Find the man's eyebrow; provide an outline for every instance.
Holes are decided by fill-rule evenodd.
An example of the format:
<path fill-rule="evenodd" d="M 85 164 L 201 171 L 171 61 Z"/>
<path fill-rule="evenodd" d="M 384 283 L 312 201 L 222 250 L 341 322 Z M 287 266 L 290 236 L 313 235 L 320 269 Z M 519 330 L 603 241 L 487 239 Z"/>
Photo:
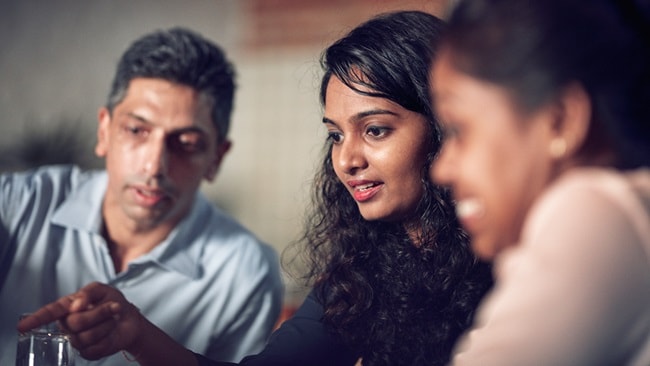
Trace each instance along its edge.
<path fill-rule="evenodd" d="M 198 133 L 204 135 L 208 135 L 208 132 L 198 126 L 189 126 L 173 130 L 172 133 L 176 135 L 186 133 L 193 133 L 191 132 Z M 153 125 L 151 121 L 144 117 L 132 112 L 127 112 L 126 115 L 131 118 L 135 119 L 141 122 L 146 124 Z"/>
<path fill-rule="evenodd" d="M 197 133 L 206 136 L 208 135 L 208 132 L 201 128 L 196 126 L 189 126 L 187 127 L 181 128 L 173 130 L 173 132 L 171 133 L 178 135 L 186 133 Z"/>
<path fill-rule="evenodd" d="M 151 124 L 151 122 L 147 119 L 144 117 L 132 112 L 127 112 L 126 115 L 127 116 L 129 117 L 137 120 L 144 123 Z"/>
<path fill-rule="evenodd" d="M 384 114 L 388 115 L 397 116 L 398 114 L 392 111 L 383 109 L 373 109 L 371 110 L 363 111 L 356 114 L 352 117 L 352 121 L 357 122 L 369 116 L 378 115 L 384 115 Z M 322 121 L 323 123 L 336 125 L 336 122 L 327 117 L 323 117 Z"/>

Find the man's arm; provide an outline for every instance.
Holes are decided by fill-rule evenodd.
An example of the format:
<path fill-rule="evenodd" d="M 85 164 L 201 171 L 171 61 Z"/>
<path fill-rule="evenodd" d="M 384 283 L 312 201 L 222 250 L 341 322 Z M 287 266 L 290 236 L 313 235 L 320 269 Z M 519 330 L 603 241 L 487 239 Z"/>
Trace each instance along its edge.
<path fill-rule="evenodd" d="M 20 321 L 17 328 L 21 332 L 56 321 L 65 332 L 69 334 L 72 345 L 79 351 L 82 357 L 91 360 L 96 360 L 123 350 L 129 352 L 141 366 L 156 365 L 185 365 L 192 366 L 197 364 L 194 354 L 176 342 L 160 329 L 145 318 L 133 304 L 129 303 L 119 291 L 112 287 L 98 283 L 92 283 L 74 294 L 64 297 L 43 307 Z"/>

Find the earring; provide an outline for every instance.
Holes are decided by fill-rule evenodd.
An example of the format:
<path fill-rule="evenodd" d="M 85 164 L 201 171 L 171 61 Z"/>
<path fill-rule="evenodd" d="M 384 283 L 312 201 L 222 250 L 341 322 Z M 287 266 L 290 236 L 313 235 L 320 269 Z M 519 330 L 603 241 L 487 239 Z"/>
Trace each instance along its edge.
<path fill-rule="evenodd" d="M 558 137 L 553 139 L 550 144 L 549 149 L 550 154 L 552 158 L 558 159 L 562 158 L 566 153 L 567 149 L 567 145 L 565 139 L 561 138 Z"/>

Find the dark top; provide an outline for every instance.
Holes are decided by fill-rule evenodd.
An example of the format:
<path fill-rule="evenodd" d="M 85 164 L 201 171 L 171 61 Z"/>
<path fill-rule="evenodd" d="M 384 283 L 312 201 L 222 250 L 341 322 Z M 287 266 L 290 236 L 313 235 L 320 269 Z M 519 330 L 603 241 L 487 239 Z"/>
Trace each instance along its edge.
<path fill-rule="evenodd" d="M 324 311 L 323 307 L 312 290 L 303 303 L 293 316 L 282 324 L 271 336 L 264 350 L 257 355 L 245 357 L 238 365 L 258 366 L 299 366 L 310 365 L 315 366 L 348 365 L 353 366 L 358 358 L 347 346 L 343 345 L 339 338 L 328 331 L 322 321 Z M 212 361 L 197 353 L 197 359 L 200 366 L 228 366 L 237 365 L 233 363 Z"/>

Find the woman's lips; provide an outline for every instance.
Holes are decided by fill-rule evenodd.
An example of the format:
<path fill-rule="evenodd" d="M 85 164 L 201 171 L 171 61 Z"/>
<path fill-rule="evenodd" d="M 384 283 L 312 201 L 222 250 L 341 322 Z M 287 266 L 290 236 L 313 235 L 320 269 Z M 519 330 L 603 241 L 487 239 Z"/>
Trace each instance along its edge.
<path fill-rule="evenodd" d="M 350 185 L 353 189 L 353 196 L 357 202 L 364 202 L 369 200 L 377 194 L 383 187 L 383 183 L 375 182 L 364 182 L 360 183 L 350 183 Z"/>

